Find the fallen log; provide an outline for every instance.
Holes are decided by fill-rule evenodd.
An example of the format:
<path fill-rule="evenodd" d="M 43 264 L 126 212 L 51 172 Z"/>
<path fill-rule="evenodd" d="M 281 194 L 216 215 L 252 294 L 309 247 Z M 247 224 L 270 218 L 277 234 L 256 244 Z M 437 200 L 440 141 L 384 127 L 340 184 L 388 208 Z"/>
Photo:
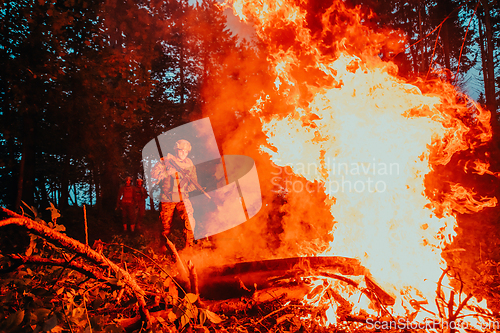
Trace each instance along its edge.
<path fill-rule="evenodd" d="M 339 280 L 356 288 L 359 284 L 346 276 L 363 276 L 369 290 L 362 290 L 372 301 L 385 305 L 394 305 L 396 299 L 385 291 L 376 283 L 367 269 L 361 265 L 359 260 L 351 258 L 333 257 L 299 257 L 246 262 L 206 268 L 198 273 L 200 294 L 204 299 L 213 300 L 220 300 L 244 297 L 250 297 L 258 290 L 267 290 L 275 286 L 278 282 L 286 280 L 297 280 L 311 276 L 322 276 Z"/>
<path fill-rule="evenodd" d="M 317 275 L 320 270 L 332 274 L 360 276 L 368 272 L 360 263 L 357 259 L 341 257 L 295 257 L 293 258 L 288 258 L 236 263 L 236 264 L 204 268 L 206 269 L 198 271 L 200 295 L 205 298 L 214 300 L 238 297 L 251 295 L 256 289 L 265 289 L 271 287 L 274 283 L 273 277 L 281 279 L 286 277 L 311 276 Z M 241 287 L 241 283 L 249 289 L 247 290 Z"/>

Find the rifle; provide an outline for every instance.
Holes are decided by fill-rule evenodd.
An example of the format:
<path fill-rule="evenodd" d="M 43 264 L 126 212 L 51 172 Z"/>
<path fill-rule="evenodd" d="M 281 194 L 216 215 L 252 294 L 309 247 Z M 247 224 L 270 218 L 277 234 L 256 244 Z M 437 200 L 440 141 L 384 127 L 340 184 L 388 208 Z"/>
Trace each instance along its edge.
<path fill-rule="evenodd" d="M 197 190 L 201 191 L 204 195 L 210 199 L 211 199 L 210 195 L 207 193 L 205 191 L 198 182 L 191 178 L 188 172 L 179 166 L 174 160 L 167 158 L 163 160 L 172 167 L 184 177 L 181 181 L 181 186 L 184 181 L 187 181 L 193 185 L 194 185 Z"/>

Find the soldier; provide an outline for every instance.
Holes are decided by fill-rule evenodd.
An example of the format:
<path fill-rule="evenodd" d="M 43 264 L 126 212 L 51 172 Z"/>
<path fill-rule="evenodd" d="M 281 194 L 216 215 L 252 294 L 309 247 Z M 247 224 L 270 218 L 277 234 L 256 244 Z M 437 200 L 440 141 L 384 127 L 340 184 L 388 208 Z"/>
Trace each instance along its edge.
<path fill-rule="evenodd" d="M 127 176 L 126 180 L 126 184 L 120 187 L 118 195 L 116 209 L 121 209 L 122 215 L 123 231 L 127 232 L 129 225 L 130 227 L 130 231 L 133 232 L 135 231 L 135 215 L 134 194 L 134 190 L 132 186 L 131 187 L 132 178 Z"/>
<path fill-rule="evenodd" d="M 152 171 L 152 177 L 158 180 L 161 188 L 160 218 L 163 229 L 163 235 L 167 238 L 170 234 L 175 209 L 184 223 L 184 232 L 186 240 L 186 247 L 189 248 L 193 247 L 195 221 L 193 215 L 194 211 L 191 203 L 189 199 L 189 192 L 195 190 L 196 186 L 192 183 L 197 181 L 196 170 L 191 160 L 187 157 L 191 149 L 191 144 L 186 140 L 178 140 L 175 145 L 175 156 L 169 154 L 161 159 L 154 167 Z M 172 161 L 184 170 L 184 174 L 178 171 L 169 161 Z M 162 250 L 166 252 L 165 241 L 162 237 L 163 246 Z"/>
<path fill-rule="evenodd" d="M 136 204 L 136 219 L 135 228 L 139 231 L 141 230 L 142 226 L 143 218 L 145 214 L 145 201 L 148 196 L 146 189 L 143 186 L 143 180 L 139 177 L 136 182 L 136 186 L 134 188 L 134 201 Z"/>

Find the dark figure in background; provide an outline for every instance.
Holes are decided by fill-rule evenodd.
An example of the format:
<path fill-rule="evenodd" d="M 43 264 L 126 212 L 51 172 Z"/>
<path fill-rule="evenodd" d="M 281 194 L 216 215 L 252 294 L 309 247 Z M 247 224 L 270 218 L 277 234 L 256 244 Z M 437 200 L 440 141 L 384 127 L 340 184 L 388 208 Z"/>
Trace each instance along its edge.
<path fill-rule="evenodd" d="M 123 230 L 126 233 L 130 225 L 130 231 L 133 232 L 135 231 L 135 211 L 136 207 L 134 201 L 134 187 L 131 186 L 132 181 L 132 177 L 126 177 L 126 182 L 119 190 L 117 201 L 116 209 L 121 209 L 122 216 Z"/>
<path fill-rule="evenodd" d="M 154 167 L 152 171 L 152 176 L 158 180 L 161 188 L 160 218 L 163 229 L 163 234 L 166 238 L 170 235 L 173 216 L 176 209 L 184 225 L 184 234 L 186 238 L 186 248 L 190 248 L 193 246 L 195 221 L 193 215 L 194 211 L 191 203 L 189 199 L 189 192 L 195 190 L 195 186 L 173 167 L 169 164 L 169 160 L 173 160 L 179 166 L 186 171 L 192 181 L 197 182 L 196 170 L 191 160 L 187 157 L 191 149 L 191 144 L 186 140 L 178 140 L 174 147 L 176 154 L 175 156 L 169 154 L 161 159 Z M 163 245 L 162 250 L 166 252 L 165 239 L 162 238 Z"/>
<path fill-rule="evenodd" d="M 135 227 L 139 232 L 142 228 L 143 218 L 144 218 L 145 212 L 145 208 L 146 204 L 145 201 L 148 196 L 146 189 L 143 186 L 143 180 L 139 178 L 136 182 L 136 186 L 134 188 L 134 203 L 135 201 L 137 207 L 136 214 L 136 220 Z"/>

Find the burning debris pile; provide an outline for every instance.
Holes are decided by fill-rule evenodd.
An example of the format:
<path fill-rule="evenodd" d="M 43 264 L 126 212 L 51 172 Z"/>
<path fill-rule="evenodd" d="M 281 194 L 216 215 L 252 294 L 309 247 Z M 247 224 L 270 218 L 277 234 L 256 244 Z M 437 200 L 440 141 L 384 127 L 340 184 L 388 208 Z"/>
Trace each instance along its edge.
<path fill-rule="evenodd" d="M 348 8 L 342 0 L 324 3 L 287 1 L 255 1 L 236 0 L 228 2 L 241 20 L 252 23 L 259 38 L 267 47 L 270 72 L 274 85 L 257 97 L 251 110 L 252 115 L 259 120 L 260 129 L 266 137 L 260 151 L 270 159 L 277 170 L 293 170 L 292 182 L 284 177 L 277 184 L 284 193 L 301 192 L 304 198 L 314 192 L 324 192 L 334 224 L 328 249 L 314 254 L 318 256 L 340 256 L 358 259 L 384 291 L 394 299 L 394 304 L 376 307 L 368 298 L 362 306 L 360 300 L 351 302 L 353 313 L 366 313 L 375 318 L 396 319 L 417 323 L 444 320 L 447 324 L 456 320 L 458 315 L 473 309 L 486 309 L 486 305 L 450 286 L 461 284 L 450 280 L 446 263 L 441 252 L 452 243 L 456 234 L 456 214 L 474 213 L 497 205 L 496 197 L 480 197 L 469 185 L 449 181 L 443 182 L 436 173 L 465 151 L 478 151 L 491 140 L 490 113 L 450 84 L 437 77 L 426 81 L 419 79 L 410 82 L 398 76 L 398 67 L 388 59 L 404 48 L 404 37 L 398 32 L 374 27 L 369 24 L 374 15 L 360 7 Z M 477 152 L 466 165 L 467 171 L 484 174 L 488 168 L 487 155 Z M 335 318 L 340 304 L 332 304 L 327 311 L 330 318 Z M 470 315 L 464 322 L 481 326 L 479 316 Z M 234 137 L 225 146 L 234 145 Z"/>

